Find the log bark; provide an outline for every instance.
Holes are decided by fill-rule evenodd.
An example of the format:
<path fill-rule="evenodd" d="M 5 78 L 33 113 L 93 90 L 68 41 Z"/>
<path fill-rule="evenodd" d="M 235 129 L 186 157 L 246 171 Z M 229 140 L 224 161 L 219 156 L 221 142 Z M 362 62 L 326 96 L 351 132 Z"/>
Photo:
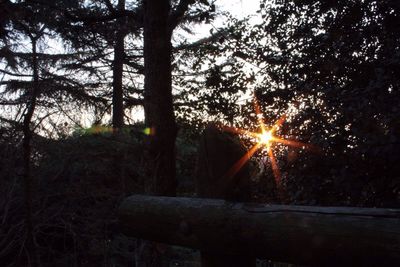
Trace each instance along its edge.
<path fill-rule="evenodd" d="M 215 254 L 245 255 L 292 263 L 319 266 L 396 266 L 400 261 L 400 209 L 387 209 L 291 206 L 244 203 L 238 203 L 214 199 L 178 198 L 134 195 L 126 199 L 119 208 L 120 223 L 123 230 L 128 235 L 171 244 L 195 248 Z"/>

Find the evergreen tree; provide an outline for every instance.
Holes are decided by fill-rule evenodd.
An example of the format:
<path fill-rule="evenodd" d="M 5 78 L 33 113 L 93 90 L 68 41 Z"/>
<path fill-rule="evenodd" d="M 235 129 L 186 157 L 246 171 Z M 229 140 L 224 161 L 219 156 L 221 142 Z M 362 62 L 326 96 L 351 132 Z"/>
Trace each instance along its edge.
<path fill-rule="evenodd" d="M 399 200 L 399 173 L 395 163 L 398 159 L 394 152 L 399 147 L 398 137 L 399 129 L 397 104 L 399 97 L 398 90 L 400 37 L 398 31 L 400 10 L 397 1 L 262 1 L 259 11 L 262 21 L 250 28 L 242 27 L 235 42 L 229 46 L 233 55 L 242 59 L 255 66 L 257 73 L 256 94 L 267 116 L 274 119 L 283 114 L 289 115 L 281 133 L 287 137 L 296 137 L 305 142 L 311 142 L 323 148 L 326 154 L 324 161 L 311 155 L 286 165 L 289 180 L 293 182 L 293 190 L 298 191 L 296 187 L 306 185 L 310 189 L 303 192 L 297 192 L 295 199 L 305 201 L 311 195 L 322 202 L 336 201 L 341 198 L 345 204 L 370 205 L 395 205 Z"/>

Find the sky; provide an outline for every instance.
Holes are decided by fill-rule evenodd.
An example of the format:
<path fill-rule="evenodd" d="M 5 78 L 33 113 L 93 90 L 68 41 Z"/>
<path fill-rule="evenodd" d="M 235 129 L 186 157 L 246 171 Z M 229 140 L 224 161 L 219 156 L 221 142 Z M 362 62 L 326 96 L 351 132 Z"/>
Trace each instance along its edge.
<path fill-rule="evenodd" d="M 255 14 L 257 10 L 259 7 L 260 1 L 258 0 L 217 0 L 216 2 L 216 6 L 217 10 L 219 9 L 228 11 L 234 16 L 238 18 L 242 18 L 248 15 Z"/>
<path fill-rule="evenodd" d="M 242 19 L 247 16 L 256 15 L 256 11 L 259 9 L 260 0 L 216 0 L 215 4 L 217 12 L 228 12 L 234 17 L 238 19 Z M 194 34 L 188 38 L 191 41 L 195 41 L 210 36 L 210 28 L 223 28 L 226 22 L 221 18 L 217 16 L 217 19 L 210 24 L 204 24 L 195 26 L 193 29 Z M 45 49 L 47 53 L 59 53 L 61 48 L 60 43 L 56 40 L 47 40 Z M 132 113 L 136 113 L 138 118 L 143 118 L 143 111 L 137 111 L 137 110 Z"/>
<path fill-rule="evenodd" d="M 215 4 L 217 12 L 228 12 L 234 17 L 238 19 L 242 19 L 248 16 L 258 17 L 256 12 L 259 8 L 260 0 L 216 0 Z M 190 42 L 195 42 L 200 39 L 210 36 L 210 31 L 212 28 L 216 29 L 223 28 L 226 23 L 221 17 L 217 17 L 216 20 L 209 24 L 204 23 L 193 27 L 192 30 L 194 34 L 189 35 L 183 31 L 178 30 L 175 32 L 177 39 L 182 39 L 177 36 L 182 37 Z M 130 116 L 141 122 L 144 118 L 144 112 L 142 107 L 133 108 L 130 112 Z M 240 98 L 239 103 L 249 98 L 250 91 L 249 93 L 245 94 Z M 252 68 L 252 66 L 245 66 L 246 70 L 250 71 Z"/>
<path fill-rule="evenodd" d="M 217 12 L 228 12 L 234 17 L 238 19 L 242 19 L 248 16 L 252 16 L 256 17 L 257 13 L 256 12 L 259 8 L 260 0 L 216 0 L 215 4 Z M 178 40 L 179 39 L 183 38 L 190 42 L 195 42 L 200 39 L 210 36 L 210 31 L 212 28 L 216 29 L 223 28 L 226 23 L 221 17 L 217 17 L 216 20 L 209 24 L 204 23 L 193 27 L 192 30 L 194 34 L 188 34 L 182 30 L 178 30 L 174 33 Z M 142 107 L 132 108 L 130 116 L 141 122 L 144 118 L 144 112 Z M 249 94 L 245 94 L 239 99 L 242 101 L 249 98 Z M 246 66 L 246 70 L 249 70 L 253 67 L 249 66 Z"/>
<path fill-rule="evenodd" d="M 256 11 L 258 10 L 260 4 L 260 0 L 216 0 L 215 4 L 217 12 L 228 12 L 234 17 L 238 19 L 242 19 L 247 16 L 256 15 Z M 217 28 L 221 28 L 225 25 L 224 20 L 219 17 L 213 23 L 209 24 L 204 24 L 200 25 L 194 29 L 195 34 L 193 37 L 194 41 L 209 36 L 211 27 Z"/>

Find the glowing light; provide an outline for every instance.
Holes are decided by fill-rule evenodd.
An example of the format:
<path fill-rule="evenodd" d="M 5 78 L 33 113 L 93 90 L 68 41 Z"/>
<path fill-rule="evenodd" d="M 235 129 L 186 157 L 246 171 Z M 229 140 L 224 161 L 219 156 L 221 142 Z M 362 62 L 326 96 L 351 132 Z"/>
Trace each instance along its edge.
<path fill-rule="evenodd" d="M 271 167 L 275 180 L 276 185 L 278 190 L 278 194 L 282 201 L 284 197 L 284 193 L 281 186 L 281 175 L 276 157 L 274 155 L 272 147 L 273 143 L 305 149 L 308 149 L 318 153 L 318 148 L 312 145 L 303 143 L 293 140 L 284 139 L 283 137 L 277 136 L 274 134 L 280 129 L 286 118 L 285 114 L 281 117 L 269 128 L 265 126 L 263 114 L 255 96 L 254 99 L 254 107 L 260 130 L 260 132 L 253 132 L 246 130 L 233 127 L 222 126 L 223 130 L 242 135 L 254 140 L 256 140 L 256 144 L 248 150 L 244 156 L 235 163 L 225 176 L 232 178 L 256 152 L 258 150 L 264 147 L 270 160 Z"/>
<path fill-rule="evenodd" d="M 151 131 L 152 130 L 148 127 L 144 129 L 143 132 L 145 135 L 150 135 Z"/>
<path fill-rule="evenodd" d="M 149 136 L 151 135 L 155 135 L 155 128 L 153 127 L 146 127 L 143 131 L 144 134 Z"/>
<path fill-rule="evenodd" d="M 268 146 L 270 146 L 270 144 L 273 140 L 273 135 L 271 131 L 268 131 L 264 132 L 260 134 L 259 135 L 259 143 L 264 144 Z"/>

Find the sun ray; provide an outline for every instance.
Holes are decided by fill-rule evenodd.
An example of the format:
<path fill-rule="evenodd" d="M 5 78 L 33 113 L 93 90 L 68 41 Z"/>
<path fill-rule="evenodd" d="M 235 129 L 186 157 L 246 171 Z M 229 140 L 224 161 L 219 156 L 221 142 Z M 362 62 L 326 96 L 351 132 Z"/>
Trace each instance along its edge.
<path fill-rule="evenodd" d="M 262 111 L 257 99 L 254 94 L 253 106 L 257 117 L 259 132 L 253 132 L 238 128 L 226 126 L 221 126 L 222 130 L 244 136 L 253 139 L 255 145 L 250 148 L 226 173 L 225 177 L 231 178 L 237 174 L 238 172 L 246 163 L 259 149 L 264 148 L 267 152 L 268 158 L 269 158 L 278 193 L 278 199 L 285 202 L 285 193 L 281 184 L 282 177 L 277 160 L 273 152 L 273 145 L 274 143 L 298 148 L 310 150 L 314 152 L 320 152 L 321 150 L 317 147 L 313 145 L 304 143 L 294 140 L 285 139 L 275 135 L 280 129 L 286 119 L 286 115 L 281 116 L 272 126 L 266 127 Z"/>
<path fill-rule="evenodd" d="M 284 115 L 280 117 L 274 124 L 271 129 L 272 134 L 274 134 L 282 125 L 286 119 L 286 115 Z"/>
<path fill-rule="evenodd" d="M 251 149 L 247 151 L 245 155 L 236 162 L 228 171 L 224 176 L 230 179 L 236 175 L 237 173 L 244 165 L 254 154 L 260 147 L 262 144 L 260 143 L 256 143 Z"/>
<path fill-rule="evenodd" d="M 272 149 L 269 148 L 268 150 L 268 154 L 270 159 L 272 169 L 275 180 L 275 183 L 277 191 L 277 196 L 279 200 L 279 201 L 284 202 L 286 201 L 285 192 L 282 186 L 281 180 L 281 174 L 276 158 L 273 153 Z"/>
<path fill-rule="evenodd" d="M 305 149 L 314 152 L 319 153 L 320 151 L 320 149 L 314 145 L 310 144 L 308 144 L 293 140 L 274 137 L 274 142 L 275 142 L 283 144 L 290 146 Z"/>
<path fill-rule="evenodd" d="M 263 114 L 261 110 L 260 106 L 256 97 L 254 93 L 253 103 L 255 111 L 259 125 L 261 129 L 261 131 L 263 134 L 266 130 L 266 128 L 265 126 Z"/>
<path fill-rule="evenodd" d="M 273 153 L 272 148 L 268 148 L 267 150 L 269 158 L 270 158 L 272 170 L 275 178 L 275 180 L 277 187 L 279 187 L 281 183 L 281 174 L 275 157 Z"/>
<path fill-rule="evenodd" d="M 251 132 L 243 129 L 227 126 L 222 126 L 222 130 L 225 131 L 233 133 L 245 135 L 250 136 L 254 138 L 258 138 L 258 134 L 256 133 Z"/>

